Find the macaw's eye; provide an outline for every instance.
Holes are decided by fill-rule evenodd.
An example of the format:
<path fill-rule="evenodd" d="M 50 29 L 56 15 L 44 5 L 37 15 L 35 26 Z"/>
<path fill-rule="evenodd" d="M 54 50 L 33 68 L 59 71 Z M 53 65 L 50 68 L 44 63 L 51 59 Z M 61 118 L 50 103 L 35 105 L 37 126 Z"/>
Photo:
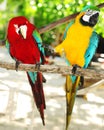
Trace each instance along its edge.
<path fill-rule="evenodd" d="M 20 28 L 18 31 L 18 34 L 21 34 Z"/>

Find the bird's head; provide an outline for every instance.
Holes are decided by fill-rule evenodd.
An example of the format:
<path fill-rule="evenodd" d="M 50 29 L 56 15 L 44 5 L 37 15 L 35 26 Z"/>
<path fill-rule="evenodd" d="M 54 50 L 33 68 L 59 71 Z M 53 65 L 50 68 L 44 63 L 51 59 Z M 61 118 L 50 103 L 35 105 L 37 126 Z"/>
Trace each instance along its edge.
<path fill-rule="evenodd" d="M 19 38 L 26 39 L 30 32 L 31 34 L 34 28 L 34 26 L 23 16 L 18 16 L 13 18 L 9 21 L 8 30 L 8 34 L 12 34 L 12 36 L 16 36 L 14 37 Z"/>
<path fill-rule="evenodd" d="M 99 8 L 98 8 L 94 6 L 87 6 L 84 8 L 83 9 L 81 12 L 82 14 L 83 12 L 83 14 L 80 19 L 80 22 L 84 25 L 93 27 L 94 26 L 95 26 L 98 20 L 100 10 L 99 12 Z"/>

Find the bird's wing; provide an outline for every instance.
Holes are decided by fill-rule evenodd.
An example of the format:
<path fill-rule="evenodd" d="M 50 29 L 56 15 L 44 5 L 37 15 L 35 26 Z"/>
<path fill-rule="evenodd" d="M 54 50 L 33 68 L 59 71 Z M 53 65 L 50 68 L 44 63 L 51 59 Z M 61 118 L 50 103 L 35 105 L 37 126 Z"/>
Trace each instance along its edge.
<path fill-rule="evenodd" d="M 40 115 L 42 119 L 43 125 L 45 125 L 44 118 L 44 109 L 46 108 L 45 101 L 44 93 L 43 88 L 43 76 L 41 72 L 29 72 L 27 73 L 28 77 L 32 90 L 34 99 L 36 103 L 36 105 L 40 113 Z M 39 49 L 41 55 L 40 59 L 40 63 L 44 64 L 45 62 L 45 54 L 44 49 L 42 44 L 42 40 L 40 35 L 37 30 L 34 30 L 33 32 L 33 36 Z"/>
<path fill-rule="evenodd" d="M 36 30 L 33 31 L 33 36 L 37 44 L 41 54 L 41 62 L 44 63 L 45 61 L 45 53 L 44 48 L 42 44 L 42 40 L 40 35 L 38 31 Z"/>
<path fill-rule="evenodd" d="M 90 39 L 90 43 L 88 49 L 86 50 L 85 57 L 85 63 L 84 68 L 87 68 L 89 64 L 95 53 L 98 46 L 99 38 L 98 34 L 95 32 L 93 32 L 91 38 Z"/>

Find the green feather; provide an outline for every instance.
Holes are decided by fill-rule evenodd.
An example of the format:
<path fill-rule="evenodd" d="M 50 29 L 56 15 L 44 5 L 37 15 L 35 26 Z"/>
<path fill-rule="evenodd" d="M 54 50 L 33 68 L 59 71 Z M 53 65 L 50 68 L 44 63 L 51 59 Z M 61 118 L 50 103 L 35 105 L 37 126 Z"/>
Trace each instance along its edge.
<path fill-rule="evenodd" d="M 101 10 L 97 7 L 92 5 L 88 5 L 84 7 L 81 12 L 84 12 L 88 10 L 89 9 L 99 11 Z"/>
<path fill-rule="evenodd" d="M 45 55 L 44 49 L 42 44 L 42 40 L 38 31 L 36 30 L 34 30 L 33 35 L 33 36 L 35 39 L 37 43 L 39 50 L 43 53 L 41 54 Z"/>
<path fill-rule="evenodd" d="M 9 43 L 7 39 L 6 43 L 6 47 L 9 51 Z"/>
<path fill-rule="evenodd" d="M 10 45 L 7 39 L 6 41 L 6 45 L 5 45 L 10 55 Z"/>

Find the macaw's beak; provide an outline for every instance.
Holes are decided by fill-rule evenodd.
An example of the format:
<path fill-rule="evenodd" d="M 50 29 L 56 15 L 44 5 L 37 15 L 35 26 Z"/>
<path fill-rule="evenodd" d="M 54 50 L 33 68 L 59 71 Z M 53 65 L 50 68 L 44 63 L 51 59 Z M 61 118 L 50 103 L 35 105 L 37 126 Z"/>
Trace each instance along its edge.
<path fill-rule="evenodd" d="M 25 40 L 26 39 L 27 33 L 27 26 L 25 25 L 21 25 L 19 28 L 19 32 L 22 36 Z"/>
<path fill-rule="evenodd" d="M 99 13 L 100 12 L 97 12 L 91 16 L 89 20 L 89 21 L 92 25 L 96 25 L 97 21 L 98 21 Z"/>

